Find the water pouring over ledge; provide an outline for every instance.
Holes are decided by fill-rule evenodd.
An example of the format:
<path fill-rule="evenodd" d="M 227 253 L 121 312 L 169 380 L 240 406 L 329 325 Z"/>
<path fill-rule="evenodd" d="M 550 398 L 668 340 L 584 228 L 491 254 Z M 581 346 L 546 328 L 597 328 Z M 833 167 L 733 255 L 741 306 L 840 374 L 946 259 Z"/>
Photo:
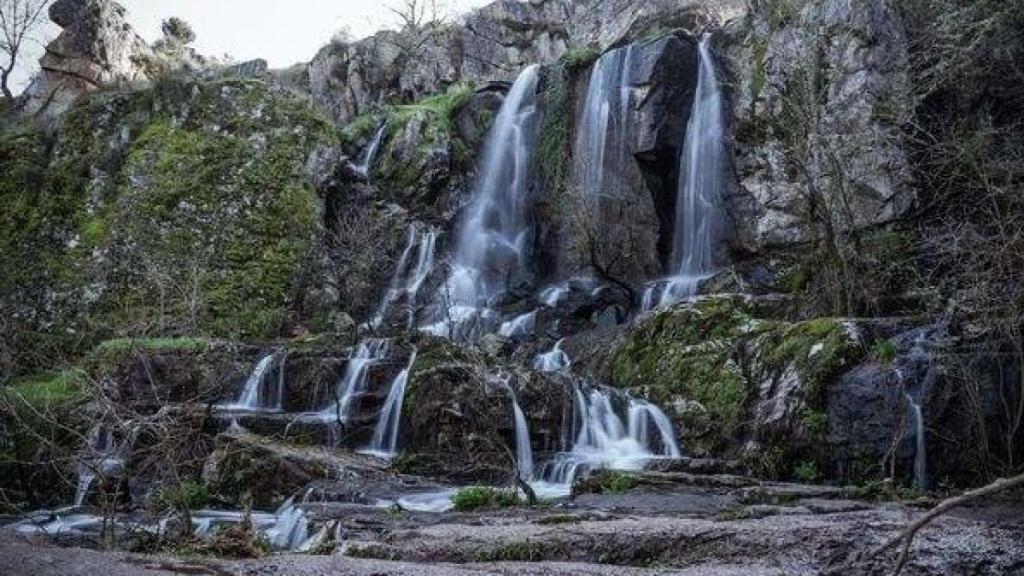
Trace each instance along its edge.
<path fill-rule="evenodd" d="M 217 405 L 218 409 L 228 411 L 278 411 L 282 409 L 283 405 L 286 354 L 279 351 L 275 351 L 262 357 L 248 377 L 237 400 L 231 403 Z M 268 381 L 267 375 L 274 367 L 278 367 L 278 378 Z"/>
<path fill-rule="evenodd" d="M 415 225 L 409 225 L 406 244 L 387 290 L 370 324 L 374 328 L 378 328 L 387 319 L 389 311 L 398 301 L 404 297 L 407 315 L 406 324 L 407 328 L 411 328 L 415 323 L 417 312 L 417 295 L 434 268 L 438 233 L 436 229 L 430 228 L 421 230 Z M 415 249 L 415 260 L 411 257 Z"/>
<path fill-rule="evenodd" d="M 722 173 L 725 160 L 723 99 L 716 73 L 713 54 L 710 49 L 711 36 L 705 35 L 699 43 L 699 69 L 697 87 L 680 157 L 672 260 L 673 268 L 671 277 L 649 284 L 644 291 L 641 307 L 643 312 L 696 294 L 699 282 L 709 277 L 715 271 L 714 246 L 720 224 Z"/>
<path fill-rule="evenodd" d="M 528 245 L 531 240 L 532 225 L 529 220 L 528 187 L 536 134 L 537 112 L 536 98 L 539 66 L 533 65 L 522 71 L 506 97 L 488 137 L 480 170 L 456 243 L 449 277 L 437 294 L 432 324 L 424 327 L 425 331 L 457 340 L 474 340 L 497 329 L 501 317 L 491 309 L 510 287 L 517 285 L 528 275 Z"/>

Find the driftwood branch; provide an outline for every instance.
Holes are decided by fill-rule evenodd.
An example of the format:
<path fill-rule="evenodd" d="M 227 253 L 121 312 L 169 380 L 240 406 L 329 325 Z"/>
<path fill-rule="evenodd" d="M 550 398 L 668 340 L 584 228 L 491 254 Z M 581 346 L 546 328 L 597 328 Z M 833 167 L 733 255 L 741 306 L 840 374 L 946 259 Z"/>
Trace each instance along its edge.
<path fill-rule="evenodd" d="M 848 574 L 851 566 L 859 561 L 867 561 L 878 556 L 901 543 L 903 547 L 893 572 L 894 576 L 898 576 L 906 564 L 914 538 L 918 532 L 937 518 L 953 509 L 964 505 L 972 501 L 1017 487 L 1024 486 L 1024 474 L 1005 479 L 999 479 L 985 486 L 968 491 L 958 496 L 947 499 L 941 502 L 918 519 L 909 524 L 903 531 L 871 550 L 865 555 L 829 572 L 833 574 Z"/>

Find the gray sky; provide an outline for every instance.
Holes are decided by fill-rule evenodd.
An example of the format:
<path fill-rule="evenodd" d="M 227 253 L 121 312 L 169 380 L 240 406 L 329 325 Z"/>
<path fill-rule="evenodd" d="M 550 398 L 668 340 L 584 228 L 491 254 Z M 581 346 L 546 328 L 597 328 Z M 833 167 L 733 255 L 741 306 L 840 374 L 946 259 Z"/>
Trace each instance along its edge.
<path fill-rule="evenodd" d="M 128 21 L 145 40 L 152 42 L 161 37 L 160 24 L 168 16 L 179 16 L 191 24 L 198 37 L 193 47 L 202 54 L 219 57 L 227 54 L 240 61 L 258 58 L 266 58 L 272 67 L 285 67 L 298 62 L 307 61 L 340 29 L 345 28 L 356 38 L 367 36 L 382 28 L 395 26 L 395 19 L 386 6 L 398 4 L 403 0 L 118 0 L 128 11 Z M 35 47 L 33 54 L 24 59 L 15 86 L 23 86 L 28 76 L 38 68 L 37 60 L 42 51 L 41 45 Z M 492 0 L 439 0 L 455 16 Z M 45 31 L 47 39 L 52 39 L 60 30 L 52 24 Z"/>

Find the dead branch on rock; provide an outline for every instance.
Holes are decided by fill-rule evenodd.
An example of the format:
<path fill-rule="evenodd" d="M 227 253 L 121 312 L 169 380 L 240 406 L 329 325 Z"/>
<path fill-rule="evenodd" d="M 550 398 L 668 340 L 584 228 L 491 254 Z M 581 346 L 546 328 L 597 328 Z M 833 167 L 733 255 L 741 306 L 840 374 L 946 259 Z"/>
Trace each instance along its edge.
<path fill-rule="evenodd" d="M 976 500 L 1018 487 L 1024 486 L 1024 473 L 1014 477 L 997 480 L 985 486 L 968 491 L 958 496 L 947 499 L 941 502 L 918 519 L 909 524 L 903 531 L 874 548 L 864 555 L 828 572 L 830 574 L 849 574 L 851 570 L 856 564 L 865 563 L 871 560 L 899 544 L 903 542 L 903 547 L 898 558 L 893 575 L 898 576 L 901 572 L 909 558 L 910 548 L 917 533 L 940 516 L 956 508 Z"/>

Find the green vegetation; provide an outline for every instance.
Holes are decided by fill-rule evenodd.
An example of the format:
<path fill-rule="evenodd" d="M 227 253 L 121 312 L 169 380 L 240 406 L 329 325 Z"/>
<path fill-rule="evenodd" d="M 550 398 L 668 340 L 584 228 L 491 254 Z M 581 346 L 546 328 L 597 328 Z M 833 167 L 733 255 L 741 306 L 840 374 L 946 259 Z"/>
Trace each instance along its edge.
<path fill-rule="evenodd" d="M 277 336 L 293 316 L 310 259 L 318 213 L 318 198 L 307 182 L 306 160 L 316 147 L 337 145 L 333 126 L 299 98 L 258 81 L 237 79 L 202 82 L 168 77 L 146 90 L 104 92 L 80 99 L 65 116 L 54 135 L 29 125 L 0 133 L 0 204 L 0 265 L 9 272 L 0 279 L 0 311 L 14 322 L 5 330 L 12 335 L 9 371 L 20 374 L 74 360 L 102 339 L 124 335 L 202 334 L 246 339 Z M 22 308 L 41 312 L 34 315 L 12 314 Z"/>
<path fill-rule="evenodd" d="M 601 493 L 612 494 L 622 494 L 627 492 L 633 488 L 635 484 L 633 477 L 628 474 L 620 472 L 613 472 L 603 476 L 600 483 L 600 487 Z"/>
<path fill-rule="evenodd" d="M 600 57 L 600 53 L 592 47 L 575 47 L 568 50 L 561 58 L 561 63 L 570 74 L 574 74 L 588 67 Z"/>
<path fill-rule="evenodd" d="M 796 478 L 804 482 L 814 482 L 821 479 L 821 475 L 816 464 L 810 461 L 801 461 L 794 467 L 794 474 Z"/>
<path fill-rule="evenodd" d="M 478 562 L 535 562 L 543 560 L 545 555 L 545 548 L 540 542 L 525 540 L 521 541 L 509 542 L 501 544 L 494 548 L 481 551 L 474 556 L 474 560 Z"/>
<path fill-rule="evenodd" d="M 878 361 L 886 364 L 890 363 L 896 358 L 898 353 L 895 344 L 890 340 L 886 339 L 877 341 L 872 345 L 872 356 Z"/>
<path fill-rule="evenodd" d="M 16 404 L 25 404 L 37 410 L 48 409 L 58 406 L 65 406 L 74 405 L 85 398 L 85 374 L 76 369 L 70 369 L 59 372 L 40 374 L 18 379 L 5 386 L 0 387 L 0 401 Z"/>
<path fill-rule="evenodd" d="M 481 486 L 475 486 L 462 489 L 455 493 L 451 498 L 455 510 L 464 512 L 486 507 L 509 507 L 519 505 L 521 501 L 517 493 L 513 491 Z"/>
<path fill-rule="evenodd" d="M 161 488 L 156 497 L 156 501 L 164 508 L 188 510 L 196 510 L 206 507 L 210 500 L 210 492 L 204 483 L 188 480 L 176 486 Z"/>

